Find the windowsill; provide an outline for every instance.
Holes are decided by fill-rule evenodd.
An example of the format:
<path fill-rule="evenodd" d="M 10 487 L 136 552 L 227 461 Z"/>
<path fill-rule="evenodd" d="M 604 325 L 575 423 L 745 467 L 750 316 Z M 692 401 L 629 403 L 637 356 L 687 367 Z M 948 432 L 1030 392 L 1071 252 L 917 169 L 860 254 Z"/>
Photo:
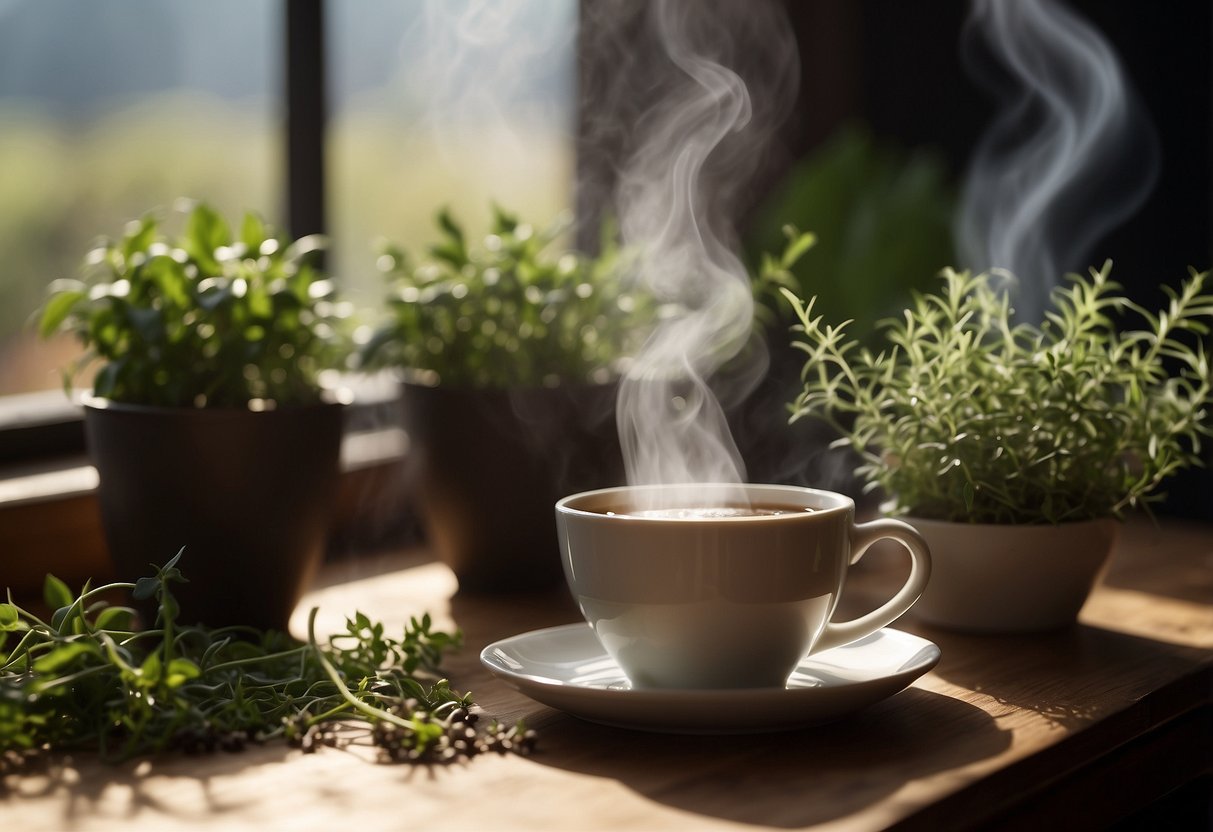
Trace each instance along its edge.
<path fill-rule="evenodd" d="M 0 468 L 0 511 L 40 502 L 69 499 L 94 494 L 98 484 L 98 476 L 96 470 L 82 454 L 34 462 L 17 464 Z"/>
<path fill-rule="evenodd" d="M 39 392 L 1 396 L 0 401 L 0 462 L 38 460 L 48 457 L 84 453 L 84 435 L 81 411 L 77 398 L 66 395 L 63 390 L 46 390 Z M 8 470 L 5 464 L 0 471 Z"/>

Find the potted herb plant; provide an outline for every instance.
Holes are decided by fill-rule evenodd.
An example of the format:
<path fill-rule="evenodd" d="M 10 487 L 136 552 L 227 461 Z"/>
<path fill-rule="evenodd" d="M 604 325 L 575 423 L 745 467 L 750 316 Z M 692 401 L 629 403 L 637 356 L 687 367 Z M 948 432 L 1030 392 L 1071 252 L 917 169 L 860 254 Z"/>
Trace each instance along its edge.
<path fill-rule="evenodd" d="M 569 492 L 620 483 L 624 469 L 614 421 L 615 381 L 626 358 L 646 335 L 655 311 L 653 304 L 630 285 L 623 256 L 607 237 L 599 257 L 555 250 L 564 227 L 558 224 L 541 231 L 494 206 L 489 232 L 481 241 L 469 242 L 461 225 L 444 210 L 437 215 L 440 238 L 417 263 L 399 246 L 385 245 L 379 261 L 389 285 L 386 320 L 360 349 L 364 365 L 402 370 L 405 427 L 411 439 L 410 469 L 427 534 L 441 559 L 453 569 L 463 590 L 492 591 L 539 588 L 562 580 L 552 514 L 555 501 Z"/>
<path fill-rule="evenodd" d="M 283 629 L 320 560 L 337 485 L 343 410 L 321 384 L 321 374 L 347 359 L 333 286 L 315 263 L 318 239 L 282 240 L 254 214 L 246 215 L 237 233 L 207 204 L 183 205 L 184 229 L 170 236 L 154 214 L 130 223 L 121 239 L 103 241 L 87 255 L 80 278 L 55 281 L 41 317 L 41 333 L 68 331 L 86 348 L 82 358 L 64 373 L 69 387 L 80 372 L 95 366 L 91 394 L 84 402 L 86 438 L 100 478 L 99 499 L 108 547 L 119 574 L 136 574 L 185 547 L 191 580 L 176 593 L 183 621 Z"/>
<path fill-rule="evenodd" d="M 1010 632 L 1052 629 L 1074 621 L 1109 553 L 1120 517 L 1159 498 L 1159 488 L 1170 474 L 1200 462 L 1200 442 L 1210 431 L 1206 414 L 1211 392 L 1210 368 L 1203 340 L 1213 319 L 1213 295 L 1205 293 L 1206 274 L 1193 273 L 1162 311 L 1152 313 L 1121 295 L 1106 266 L 1053 291 L 1051 309 L 1041 326 L 1016 323 L 999 275 L 945 272 L 939 292 L 918 296 L 901 317 L 882 323 L 883 347 L 877 352 L 859 346 L 842 325 L 832 326 L 791 293 L 785 293 L 799 317 L 797 347 L 806 352 L 802 391 L 793 405 L 793 418 L 815 417 L 829 422 L 862 458 L 859 474 L 927 537 L 935 566 L 931 584 L 914 609 L 926 621 L 970 631 Z M 1140 328 L 1119 330 L 1114 322 L 1127 314 L 1137 318 Z"/>

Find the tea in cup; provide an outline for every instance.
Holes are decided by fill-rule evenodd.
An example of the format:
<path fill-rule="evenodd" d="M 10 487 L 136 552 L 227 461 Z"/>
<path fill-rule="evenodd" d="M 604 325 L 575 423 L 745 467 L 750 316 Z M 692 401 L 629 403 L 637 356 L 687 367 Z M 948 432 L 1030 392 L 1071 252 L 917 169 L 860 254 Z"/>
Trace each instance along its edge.
<path fill-rule="evenodd" d="M 806 655 L 856 641 L 893 622 L 913 605 L 925 588 L 931 568 L 927 544 L 910 525 L 890 518 L 856 524 L 853 500 L 841 494 L 797 486 L 712 484 L 695 486 L 691 499 L 686 486 L 627 486 L 574 494 L 555 504 L 564 573 L 575 600 L 605 648 L 636 688 L 710 689 L 783 686 Z M 910 576 L 898 592 L 881 607 L 854 620 L 838 623 L 831 621 L 850 567 L 874 541 L 885 538 L 896 540 L 911 553 Z"/>

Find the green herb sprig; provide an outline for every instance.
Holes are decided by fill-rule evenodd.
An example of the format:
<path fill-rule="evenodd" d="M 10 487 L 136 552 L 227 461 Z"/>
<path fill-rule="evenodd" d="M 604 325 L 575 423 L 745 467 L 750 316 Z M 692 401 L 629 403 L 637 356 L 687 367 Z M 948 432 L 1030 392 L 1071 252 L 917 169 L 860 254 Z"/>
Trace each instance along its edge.
<path fill-rule="evenodd" d="M 377 746 L 383 759 L 446 763 L 490 750 L 529 752 L 535 736 L 523 726 L 481 725 L 471 696 L 454 691 L 438 672 L 443 655 L 460 645 L 460 635 L 434 630 L 429 615 L 412 619 L 398 639 L 360 612 L 347 621 L 347 630 L 321 642 L 314 632 L 316 609 L 311 612 L 307 642 L 297 642 L 282 633 L 178 626 L 171 584 L 182 580 L 177 555 L 149 578 L 84 589 L 75 597 L 59 579 L 48 575 L 43 594 L 54 613 L 47 622 L 11 601 L 0 605 L 0 774 L 17 769 L 49 751 L 94 750 L 110 761 L 177 749 L 189 753 L 241 749 L 248 743 L 284 739 L 306 750 L 364 740 Z M 159 615 L 153 629 L 135 631 L 133 610 L 106 600 L 126 590 L 137 599 L 157 598 Z"/>
<path fill-rule="evenodd" d="M 902 317 L 881 324 L 886 348 L 875 354 L 849 335 L 846 323 L 831 325 L 789 291 L 783 292 L 799 318 L 797 347 L 806 353 L 802 391 L 792 406 L 793 418 L 825 419 L 861 457 L 858 473 L 891 499 L 890 511 L 927 518 L 977 523 L 1054 523 L 1114 516 L 1161 498 L 1158 490 L 1169 475 L 1200 462 L 1201 438 L 1210 435 L 1207 413 L 1213 381 L 1203 339 L 1213 321 L 1213 295 L 1204 291 L 1208 273 L 1193 273 L 1178 291 L 1166 289 L 1170 303 L 1155 314 L 1119 294 L 1108 264 L 1053 291 L 1051 309 L 1041 326 L 1013 322 L 1013 311 L 997 275 L 944 272 L 939 292 L 917 296 Z M 1119 332 L 1113 319 L 1132 312 L 1144 326 Z"/>
<path fill-rule="evenodd" d="M 129 223 L 121 240 L 104 240 L 86 256 L 79 279 L 54 280 L 40 317 L 40 334 L 70 333 L 85 347 L 85 354 L 64 373 L 67 387 L 92 364 L 99 364 L 93 383 L 93 394 L 120 402 L 171 407 L 243 407 L 255 399 L 277 405 L 307 405 L 321 399 L 320 373 L 343 366 L 350 351 L 343 323 L 349 312 L 316 262 L 323 240 L 313 236 L 287 242 L 253 213 L 245 216 L 236 235 L 222 217 L 204 203 L 196 203 L 184 215 L 184 231 L 177 236 L 164 233 L 161 219 L 153 214 Z"/>

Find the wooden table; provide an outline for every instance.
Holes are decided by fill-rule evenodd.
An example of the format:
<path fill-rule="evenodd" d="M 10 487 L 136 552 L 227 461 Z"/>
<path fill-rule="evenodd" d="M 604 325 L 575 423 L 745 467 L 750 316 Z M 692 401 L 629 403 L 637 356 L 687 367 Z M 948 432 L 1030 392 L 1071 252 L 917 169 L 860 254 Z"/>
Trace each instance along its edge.
<path fill-rule="evenodd" d="M 86 758 L 42 776 L 20 780 L 0 803 L 0 828 L 9 829 L 523 829 L 922 828 L 1101 828 L 1201 775 L 1208 783 L 1213 742 L 1213 528 L 1133 524 L 1125 529 L 1108 574 L 1084 610 L 1081 624 L 1064 632 L 1032 637 L 977 637 L 947 633 L 904 619 L 898 626 L 939 643 L 944 656 L 936 669 L 902 693 L 834 725 L 790 733 L 726 738 L 655 735 L 597 726 L 538 705 L 490 677 L 477 663 L 479 648 L 495 639 L 533 628 L 579 620 L 564 594 L 489 600 L 453 596 L 455 582 L 444 567 L 396 554 L 335 565 L 304 606 L 321 605 L 320 626 L 339 630 L 343 617 L 358 608 L 397 626 L 409 616 L 429 609 L 442 625 L 462 627 L 468 648 L 447 665 L 455 687 L 472 690 L 487 712 L 505 720 L 523 719 L 542 733 L 534 757 L 482 756 L 464 765 L 429 768 L 376 765 L 370 752 L 326 749 L 309 756 L 280 745 L 202 758 L 169 757 L 108 768 Z M 856 611 L 882 594 L 903 568 L 892 554 L 877 551 L 849 585 L 847 604 Z"/>

